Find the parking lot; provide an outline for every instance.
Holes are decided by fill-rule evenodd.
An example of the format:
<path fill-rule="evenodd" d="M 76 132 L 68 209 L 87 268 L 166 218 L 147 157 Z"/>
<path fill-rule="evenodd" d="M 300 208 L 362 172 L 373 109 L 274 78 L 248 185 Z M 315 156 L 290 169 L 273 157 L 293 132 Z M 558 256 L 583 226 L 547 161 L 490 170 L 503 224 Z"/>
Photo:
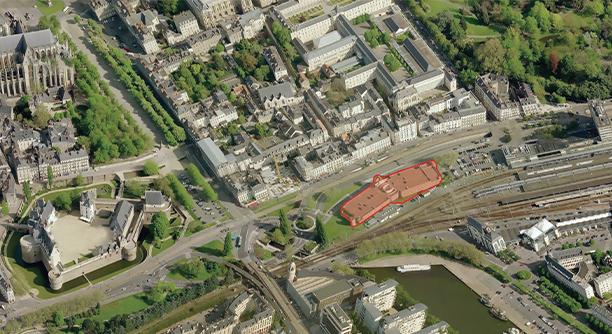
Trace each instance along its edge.
<path fill-rule="evenodd" d="M 191 180 L 186 172 L 181 172 L 177 177 L 184 186 L 187 189 L 193 200 L 195 205 L 193 211 L 200 221 L 204 224 L 212 223 L 213 221 L 220 222 L 220 220 L 227 217 L 225 210 L 219 203 L 205 200 L 205 198 L 199 186 L 193 185 Z"/>
<path fill-rule="evenodd" d="M 501 161 L 491 152 L 493 147 L 488 143 L 484 143 L 480 144 L 475 144 L 466 148 L 461 148 L 455 149 L 459 155 L 459 157 L 451 167 L 451 171 L 456 178 L 458 178 L 491 172 L 497 168 L 505 165 L 505 163 Z"/>

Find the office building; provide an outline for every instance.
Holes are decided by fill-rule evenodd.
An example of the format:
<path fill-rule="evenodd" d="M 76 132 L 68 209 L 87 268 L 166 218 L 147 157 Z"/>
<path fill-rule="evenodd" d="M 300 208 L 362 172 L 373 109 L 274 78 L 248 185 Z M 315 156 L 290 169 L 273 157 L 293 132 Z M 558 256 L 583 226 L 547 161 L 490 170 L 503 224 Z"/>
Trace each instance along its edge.
<path fill-rule="evenodd" d="M 497 232 L 483 222 L 479 218 L 468 217 L 467 221 L 467 225 L 468 231 L 471 237 L 475 239 L 477 243 L 483 247 L 488 251 L 494 254 L 496 254 L 506 249 L 506 244 L 502 236 Z"/>
<path fill-rule="evenodd" d="M 352 327 L 352 322 L 348 315 L 343 310 L 338 303 L 334 303 L 323 308 L 320 321 L 320 325 L 322 330 L 327 334 L 350 334 Z"/>

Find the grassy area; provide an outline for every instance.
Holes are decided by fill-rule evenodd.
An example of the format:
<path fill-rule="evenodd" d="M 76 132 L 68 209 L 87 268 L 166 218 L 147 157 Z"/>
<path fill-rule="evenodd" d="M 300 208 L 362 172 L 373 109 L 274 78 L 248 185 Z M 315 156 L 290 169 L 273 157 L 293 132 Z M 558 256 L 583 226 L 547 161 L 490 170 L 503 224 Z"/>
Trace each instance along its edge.
<path fill-rule="evenodd" d="M 127 297 L 123 298 L 113 302 L 101 306 L 101 311 L 100 315 L 95 316 L 94 319 L 101 321 L 107 320 L 117 315 L 124 314 L 131 314 L 145 309 L 154 303 L 150 301 L 146 298 L 146 293 L 140 293 Z"/>
<path fill-rule="evenodd" d="M 203 226 L 203 230 L 214 226 L 218 224 L 216 222 L 212 222 L 212 223 L 207 224 Z M 184 237 L 188 237 L 198 232 L 191 232 L 188 228 L 185 232 Z"/>
<path fill-rule="evenodd" d="M 63 266 L 67 268 L 68 268 L 76 264 L 74 260 L 72 261 L 71 261 L 68 263 Z"/>
<path fill-rule="evenodd" d="M 285 212 L 285 214 L 289 211 L 294 208 L 295 204 L 296 203 L 294 203 L 286 206 L 267 215 L 265 216 L 270 217 L 278 217 L 280 216 L 280 212 L 281 210 Z"/>
<path fill-rule="evenodd" d="M 201 274 L 194 278 L 188 278 L 183 276 L 180 271 L 180 265 L 168 272 L 167 277 L 168 277 L 172 279 L 182 280 L 199 281 L 203 281 L 212 276 L 211 275 L 211 274 L 206 271 L 206 270 Z M 183 259 L 174 263 L 172 266 L 180 264 L 189 259 Z"/>
<path fill-rule="evenodd" d="M 333 240 L 339 237 L 347 235 L 352 233 L 355 231 L 365 229 L 365 224 L 360 225 L 354 228 L 351 227 L 349 221 L 340 215 L 340 211 L 338 209 L 334 214 L 324 226 L 328 236 L 329 240 Z"/>
<path fill-rule="evenodd" d="M 175 241 L 173 238 L 171 238 L 161 243 L 161 247 L 153 246 L 152 253 L 152 255 L 153 257 L 159 254 L 167 249 L 173 245 L 174 245 Z"/>
<path fill-rule="evenodd" d="M 476 17 L 472 16 L 466 16 L 467 27 L 466 31 L 467 35 L 486 36 L 492 36 L 501 34 L 504 31 L 494 26 L 489 27 L 481 24 Z M 460 18 L 460 11 L 458 7 L 448 3 L 438 0 L 431 0 L 426 2 L 426 5 L 430 7 L 431 11 L 427 12 L 427 17 L 433 17 L 445 10 L 450 11 L 453 15 L 456 21 L 459 22 Z"/>
<path fill-rule="evenodd" d="M 94 279 L 93 279 L 92 275 L 88 274 L 88 277 L 92 284 L 96 284 L 108 279 L 130 269 L 139 264 L 144 260 L 145 256 L 145 255 L 141 249 L 139 249 L 137 259 L 130 265 L 117 270 L 111 272 L 107 274 Z"/>
<path fill-rule="evenodd" d="M 94 257 L 95 256 L 91 253 L 87 255 L 80 258 L 79 259 L 79 263 L 85 261 Z"/>
<path fill-rule="evenodd" d="M 69 187 L 62 191 L 53 192 L 43 196 L 42 198 L 46 201 L 53 201 L 62 194 L 69 194 L 76 188 L 71 188 Z M 91 186 L 83 188 L 78 189 L 79 192 L 82 192 L 86 190 L 97 188 L 100 186 L 98 185 L 94 185 L 96 186 Z"/>
<path fill-rule="evenodd" d="M 339 190 L 335 188 L 330 189 L 324 192 L 326 199 L 324 210 L 326 213 L 334 205 L 339 201 L 345 196 L 355 191 L 361 187 L 361 185 L 355 184 L 343 189 Z"/>
<path fill-rule="evenodd" d="M 260 212 L 273 207 L 277 205 L 293 199 L 296 198 L 299 192 L 295 192 L 290 194 L 272 201 L 267 201 L 257 206 L 257 210 L 254 212 Z"/>
<path fill-rule="evenodd" d="M 53 6 L 49 7 L 48 6 L 48 0 L 36 0 L 35 5 L 43 15 L 51 15 L 56 13 L 62 10 L 65 6 L 62 0 L 51 0 Z"/>
<path fill-rule="evenodd" d="M 223 253 L 224 243 L 219 240 L 214 240 L 210 242 L 199 247 L 195 249 L 194 248 L 194 252 L 199 252 L 213 255 L 214 256 L 222 257 Z"/>
<path fill-rule="evenodd" d="M 100 188 L 98 188 L 97 195 L 98 193 L 98 198 L 112 199 L 112 189 L 110 185 L 106 184 L 105 184 Z M 102 194 L 102 193 L 100 190 L 101 189 L 106 193 Z"/>
<path fill-rule="evenodd" d="M 566 15 L 562 15 L 565 27 L 575 28 L 579 28 L 583 27 L 588 26 L 593 23 L 593 18 L 588 16 L 582 16 L 578 14 L 577 14 L 573 11 L 569 11 Z"/>

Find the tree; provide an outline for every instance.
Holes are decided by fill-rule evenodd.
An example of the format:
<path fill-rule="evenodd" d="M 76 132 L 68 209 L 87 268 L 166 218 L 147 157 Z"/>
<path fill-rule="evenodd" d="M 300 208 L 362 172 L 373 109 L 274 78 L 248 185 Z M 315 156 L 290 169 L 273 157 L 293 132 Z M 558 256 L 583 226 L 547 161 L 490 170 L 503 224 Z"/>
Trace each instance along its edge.
<path fill-rule="evenodd" d="M 78 187 L 84 185 L 85 183 L 83 176 L 80 174 L 78 174 L 73 181 L 74 185 Z"/>
<path fill-rule="evenodd" d="M 29 181 L 26 181 L 23 185 L 23 189 L 26 200 L 26 202 L 29 202 L 31 199 L 31 194 L 30 185 Z"/>
<path fill-rule="evenodd" d="M 216 46 L 215 50 L 219 53 L 223 52 L 224 50 L 225 52 L 225 48 L 222 44 L 218 43 Z"/>
<path fill-rule="evenodd" d="M 495 39 L 490 39 L 476 49 L 475 54 L 477 60 L 481 65 L 484 71 L 489 72 L 497 73 L 501 72 L 501 65 L 504 59 L 506 51 L 500 42 L 498 38 L 493 38 Z"/>
<path fill-rule="evenodd" d="M 288 236 L 291 232 L 291 226 L 289 222 L 286 214 L 284 210 L 281 209 L 279 212 L 280 225 L 280 229 L 284 236 Z"/>
<path fill-rule="evenodd" d="M 293 257 L 294 251 L 294 246 L 291 244 L 287 244 L 284 250 L 285 255 L 287 259 L 291 259 Z"/>
<path fill-rule="evenodd" d="M 61 327 L 65 325 L 65 322 L 63 314 L 61 311 L 56 311 L 53 316 L 53 321 L 57 327 Z"/>
<path fill-rule="evenodd" d="M 459 154 L 455 151 L 450 151 L 441 155 L 435 156 L 434 155 L 434 160 L 435 160 L 437 164 L 443 167 L 448 168 L 458 159 Z"/>
<path fill-rule="evenodd" d="M 54 174 L 51 166 L 48 166 L 47 168 L 47 172 L 48 182 L 50 189 L 53 185 L 53 182 Z"/>
<path fill-rule="evenodd" d="M 382 37 L 382 41 L 385 45 L 386 44 L 390 43 L 391 39 L 391 37 L 389 33 L 385 33 L 385 35 L 384 33 Z"/>
<path fill-rule="evenodd" d="M 77 24 L 81 22 L 81 20 L 80 16 L 75 14 L 74 17 L 74 19 Z"/>
<path fill-rule="evenodd" d="M 589 242 L 591 246 L 595 244 L 595 239 L 593 238 L 591 238 Z"/>
<path fill-rule="evenodd" d="M 537 22 L 540 28 L 544 32 L 548 32 L 550 29 L 552 24 L 551 22 L 551 18 L 550 14 L 548 10 L 542 2 L 536 1 L 534 5 L 531 9 L 528 15 L 534 18 Z"/>
<path fill-rule="evenodd" d="M 466 31 L 468 26 L 467 23 L 466 18 L 465 20 L 465 15 L 461 15 L 459 24 L 461 28 L 465 31 Z"/>
<path fill-rule="evenodd" d="M 155 162 L 152 160 L 150 160 L 146 162 L 143 167 L 143 173 L 148 176 L 155 175 L 159 173 L 159 165 Z"/>
<path fill-rule="evenodd" d="M 127 195 L 128 197 L 135 198 L 139 198 L 143 196 L 144 194 L 145 189 L 142 183 L 139 182 L 135 180 L 130 180 L 125 183 L 124 195 Z"/>
<path fill-rule="evenodd" d="M 551 52 L 549 56 L 549 60 L 550 68 L 553 74 L 557 74 L 558 68 L 558 66 L 560 61 L 559 57 L 556 54 Z"/>
<path fill-rule="evenodd" d="M 227 257 L 228 256 L 232 253 L 233 246 L 231 232 L 227 232 L 224 242 L 223 256 Z"/>
<path fill-rule="evenodd" d="M 230 268 L 229 267 L 224 278 L 224 284 L 226 285 L 230 285 L 237 281 L 237 280 L 234 273 L 234 271 Z"/>
<path fill-rule="evenodd" d="M 47 128 L 48 122 L 52 117 L 45 106 L 41 104 L 40 104 L 36 106 L 36 110 L 33 116 L 33 121 L 35 126 L 41 129 Z"/>
<path fill-rule="evenodd" d="M 334 262 L 331 266 L 331 268 L 330 268 L 333 273 L 337 273 L 347 275 L 354 275 L 355 271 L 347 265 L 343 263 L 339 262 Z"/>
<path fill-rule="evenodd" d="M 155 237 L 161 239 L 165 238 L 167 230 L 168 229 L 170 225 L 167 217 L 165 213 L 160 211 L 160 212 L 155 213 L 152 218 L 152 230 Z"/>
<path fill-rule="evenodd" d="M 316 239 L 323 247 L 327 245 L 329 241 L 326 230 L 325 229 L 320 217 L 317 217 L 316 222 L 315 237 Z"/>
<path fill-rule="evenodd" d="M 71 210 L 72 202 L 72 201 L 69 194 L 64 192 L 57 197 L 54 202 L 54 207 L 59 210 L 67 211 Z"/>
<path fill-rule="evenodd" d="M 276 229 L 272 232 L 271 236 L 272 240 L 277 243 L 281 244 L 285 244 L 285 241 L 286 239 L 284 235 L 280 229 Z"/>
<path fill-rule="evenodd" d="M 31 99 L 29 95 L 23 95 L 20 99 L 20 104 L 23 106 L 28 106 L 28 104 Z"/>
<path fill-rule="evenodd" d="M 178 14 L 178 10 L 179 0 L 159 0 L 158 2 L 158 6 L 159 12 L 163 14 L 168 17 Z"/>
<path fill-rule="evenodd" d="M 521 270 L 516 273 L 516 277 L 520 280 L 525 280 L 531 277 L 531 275 L 528 271 L 524 270 Z"/>
<path fill-rule="evenodd" d="M 510 134 L 506 134 L 502 137 L 502 141 L 505 143 L 509 143 L 512 139 L 511 135 Z"/>
<path fill-rule="evenodd" d="M 195 279 L 206 271 L 204 264 L 199 258 L 192 258 L 185 264 L 181 266 L 179 270 L 181 275 L 189 279 Z"/>
<path fill-rule="evenodd" d="M 9 214 L 9 207 L 7 202 L 3 200 L 1 204 L 2 208 L 1 213 L 5 216 Z"/>
<path fill-rule="evenodd" d="M 50 23 L 49 18 L 45 15 L 43 15 L 39 20 L 39 24 L 38 26 L 39 30 L 43 30 L 51 28 L 50 27 Z"/>

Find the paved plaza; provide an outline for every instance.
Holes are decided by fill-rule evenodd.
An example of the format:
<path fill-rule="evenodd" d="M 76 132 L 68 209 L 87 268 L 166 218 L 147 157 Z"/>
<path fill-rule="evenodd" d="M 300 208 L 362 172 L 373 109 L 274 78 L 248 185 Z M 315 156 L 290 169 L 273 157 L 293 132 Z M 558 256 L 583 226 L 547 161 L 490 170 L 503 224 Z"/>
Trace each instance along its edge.
<path fill-rule="evenodd" d="M 52 232 L 60 251 L 62 264 L 66 264 L 74 260 L 90 254 L 101 246 L 106 246 L 113 238 L 113 233 L 108 226 L 109 218 L 100 218 L 97 214 L 92 224 L 86 222 L 79 219 L 79 210 L 73 210 L 70 214 L 58 213 L 58 219 L 52 227 Z M 109 212 L 103 212 L 104 217 Z"/>

